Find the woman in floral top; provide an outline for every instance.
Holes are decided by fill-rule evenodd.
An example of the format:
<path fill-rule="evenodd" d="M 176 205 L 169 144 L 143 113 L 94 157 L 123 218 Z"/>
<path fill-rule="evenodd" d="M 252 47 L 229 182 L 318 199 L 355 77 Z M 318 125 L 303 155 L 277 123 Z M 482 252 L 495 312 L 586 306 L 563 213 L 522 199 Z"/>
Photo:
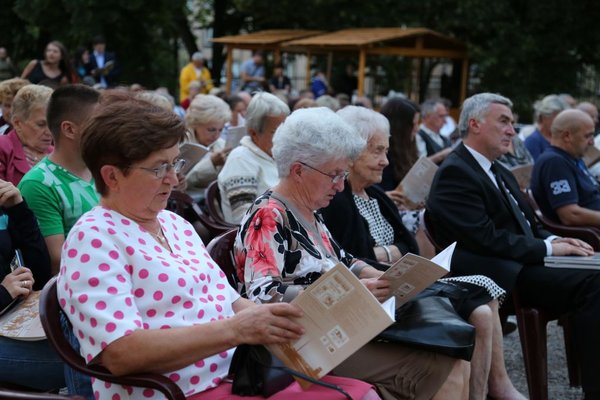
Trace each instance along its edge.
<path fill-rule="evenodd" d="M 367 144 L 351 126 L 326 107 L 297 110 L 291 114 L 277 130 L 273 139 L 273 156 L 277 165 L 280 183 L 258 198 L 244 217 L 236 242 L 236 264 L 241 267 L 237 275 L 245 284 L 246 296 L 258 303 L 289 302 L 306 287 L 339 262 L 344 263 L 378 299 L 383 300 L 389 295 L 389 282 L 379 279 L 381 272 L 346 253 L 337 245 L 315 211 L 327 206 L 335 194 L 343 189 L 350 165 Z M 365 345 L 335 369 L 334 373 L 364 380 L 375 385 L 384 399 L 404 399 L 463 398 L 468 378 L 463 363 L 438 354 L 406 348 L 399 344 L 371 342 Z"/>

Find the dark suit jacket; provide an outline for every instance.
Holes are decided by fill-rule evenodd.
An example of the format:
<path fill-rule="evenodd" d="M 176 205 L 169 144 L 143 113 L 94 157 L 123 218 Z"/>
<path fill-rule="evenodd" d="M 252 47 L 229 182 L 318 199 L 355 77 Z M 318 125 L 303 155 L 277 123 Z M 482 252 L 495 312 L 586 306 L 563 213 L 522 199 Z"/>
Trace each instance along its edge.
<path fill-rule="evenodd" d="M 354 201 L 350 184 L 346 180 L 344 190 L 335 195 L 328 207 L 321 209 L 321 214 L 327 227 L 340 246 L 346 251 L 359 258 L 373 265 L 377 264 L 374 250 L 375 242 L 370 233 L 368 223 L 361 215 Z M 419 252 L 418 245 L 413 237 L 403 225 L 397 208 L 384 192 L 376 186 L 371 186 L 365 190 L 369 196 L 377 200 L 382 214 L 394 230 L 394 243 L 402 253 L 411 252 L 415 254 Z"/>
<path fill-rule="evenodd" d="M 427 203 L 428 221 L 432 224 L 434 237 L 441 245 L 446 246 L 457 240 L 457 247 L 452 262 L 452 270 L 460 275 L 481 273 L 488 276 L 505 289 L 510 290 L 514 285 L 518 273 L 525 264 L 542 264 L 546 251 L 546 246 L 543 240 L 551 234 L 541 229 L 536 222 L 534 214 L 521 193 L 517 182 L 506 168 L 499 166 L 498 170 L 507 186 L 519 204 L 530 224 L 535 237 L 529 237 L 524 235 L 505 198 L 462 143 L 446 158 L 439 168 L 434 179 Z"/>
<path fill-rule="evenodd" d="M 108 86 L 111 87 L 115 86 L 118 82 L 118 77 L 120 73 L 120 68 L 117 62 L 115 57 L 115 53 L 111 52 L 104 52 L 104 60 L 105 66 L 108 61 L 116 62 L 111 70 L 105 77 Z M 85 68 L 92 71 L 98 68 L 97 62 L 93 52 L 91 52 L 89 64 L 86 64 Z M 97 82 L 100 82 L 100 76 L 94 76 Z"/>
<path fill-rule="evenodd" d="M 445 137 L 440 135 L 443 141 L 444 145 L 443 147 L 438 144 L 431 139 L 427 133 L 421 129 L 417 133 L 426 144 L 427 156 L 431 156 L 451 146 L 451 143 L 449 139 Z"/>

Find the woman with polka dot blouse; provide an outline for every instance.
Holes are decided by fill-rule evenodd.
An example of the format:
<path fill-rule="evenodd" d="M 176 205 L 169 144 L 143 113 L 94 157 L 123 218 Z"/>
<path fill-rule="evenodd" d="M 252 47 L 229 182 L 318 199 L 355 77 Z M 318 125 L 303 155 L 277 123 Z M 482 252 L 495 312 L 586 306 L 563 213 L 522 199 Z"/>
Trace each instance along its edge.
<path fill-rule="evenodd" d="M 145 372 L 162 373 L 178 384 L 189 399 L 232 398 L 230 385 L 224 382 L 235 346 L 244 343 L 281 343 L 297 339 L 303 334 L 303 328 L 291 320 L 302 312 L 290 304 L 257 305 L 240 297 L 229 285 L 224 275 L 207 253 L 202 242 L 190 224 L 176 215 L 164 210 L 172 189 L 178 183 L 176 175 L 184 165 L 179 159 L 178 142 L 184 137 L 185 127 L 175 114 L 124 94 L 108 94 L 83 131 L 81 141 L 83 158 L 94 177 L 101 204 L 81 217 L 66 239 L 63 249 L 58 284 L 59 300 L 81 345 L 81 353 L 88 363 L 102 364 L 116 375 Z M 92 383 L 96 399 L 132 399 L 163 398 L 152 389 L 126 387 L 94 379 Z M 343 386 L 355 398 L 378 398 L 371 387 L 363 382 L 339 377 L 326 378 Z M 295 383 L 272 398 L 306 398 Z M 321 389 L 310 398 L 338 398 L 339 393 Z"/>

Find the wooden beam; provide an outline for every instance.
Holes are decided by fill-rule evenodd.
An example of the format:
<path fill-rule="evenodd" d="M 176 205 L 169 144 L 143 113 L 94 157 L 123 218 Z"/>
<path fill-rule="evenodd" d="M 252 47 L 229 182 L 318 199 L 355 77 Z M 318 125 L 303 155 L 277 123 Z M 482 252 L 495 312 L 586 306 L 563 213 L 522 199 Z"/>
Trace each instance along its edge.
<path fill-rule="evenodd" d="M 306 71 L 305 82 L 306 88 L 310 89 L 311 73 L 311 52 L 309 49 L 306 53 L 307 60 L 306 65 Z"/>
<path fill-rule="evenodd" d="M 227 95 L 231 95 L 231 89 L 233 77 L 232 71 L 233 59 L 233 49 L 231 46 L 227 46 L 226 72 L 226 91 Z"/>
<path fill-rule="evenodd" d="M 333 61 L 333 52 L 329 52 L 327 55 L 327 64 L 326 77 L 329 84 L 331 84 L 332 65 Z"/>
<path fill-rule="evenodd" d="M 366 49 L 361 47 L 359 55 L 358 76 L 358 96 L 364 96 L 364 92 L 366 67 Z"/>
<path fill-rule="evenodd" d="M 460 95 L 459 100 L 460 102 L 459 107 L 463 105 L 462 104 L 466 98 L 467 92 L 468 83 L 468 79 L 469 65 L 468 58 L 465 57 L 462 61 L 461 82 Z"/>
<path fill-rule="evenodd" d="M 388 48 L 371 48 L 367 50 L 368 55 L 391 55 L 420 58 L 438 58 L 459 59 L 463 59 L 467 56 L 464 51 L 454 50 L 424 49 L 391 47 Z"/>

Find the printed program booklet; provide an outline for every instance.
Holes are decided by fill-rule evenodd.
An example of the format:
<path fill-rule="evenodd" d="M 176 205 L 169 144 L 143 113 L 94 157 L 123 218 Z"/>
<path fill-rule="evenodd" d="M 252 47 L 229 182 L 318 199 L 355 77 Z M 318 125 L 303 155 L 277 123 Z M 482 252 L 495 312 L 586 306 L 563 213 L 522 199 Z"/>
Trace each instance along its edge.
<path fill-rule="evenodd" d="M 225 147 L 227 149 L 233 149 L 239 145 L 241 139 L 245 136 L 247 131 L 245 126 L 238 127 L 228 128 L 226 132 L 225 138 L 226 142 Z"/>
<path fill-rule="evenodd" d="M 423 203 L 426 199 L 429 193 L 433 179 L 438 168 L 437 165 L 426 157 L 420 157 L 417 161 L 411 168 L 402 180 L 399 186 L 401 187 L 405 197 L 413 203 L 418 204 Z"/>
<path fill-rule="evenodd" d="M 588 269 L 600 270 L 600 253 L 596 253 L 591 256 L 548 256 L 544 258 L 544 264 L 546 267 L 557 268 L 565 268 Z"/>
<path fill-rule="evenodd" d="M 0 336 L 3 336 L 18 340 L 30 341 L 41 340 L 46 338 L 39 315 L 39 298 L 42 291 L 34 291 L 25 299 L 19 302 L 13 307 L 0 316 Z"/>
<path fill-rule="evenodd" d="M 188 175 L 187 174 L 204 156 L 204 155 L 210 151 L 208 147 L 195 143 L 184 143 L 179 146 L 180 153 L 179 158 L 187 160 L 181 172 L 184 175 Z"/>
<path fill-rule="evenodd" d="M 431 260 L 412 254 L 407 254 L 390 268 L 382 277 L 391 281 L 392 290 L 390 298 L 381 304 L 348 268 L 342 264 L 337 265 L 304 290 L 292 303 L 303 309 L 305 315 L 297 320 L 305 329 L 305 334 L 296 342 L 289 344 L 268 346 L 271 352 L 279 358 L 286 366 L 316 379 L 321 378 L 388 327 L 395 322 L 395 311 L 400 305 L 396 304 L 397 298 L 403 304 L 439 278 L 448 273 L 448 268 L 455 243 Z M 310 387 L 310 383 L 299 379 L 299 384 L 304 388 Z"/>

